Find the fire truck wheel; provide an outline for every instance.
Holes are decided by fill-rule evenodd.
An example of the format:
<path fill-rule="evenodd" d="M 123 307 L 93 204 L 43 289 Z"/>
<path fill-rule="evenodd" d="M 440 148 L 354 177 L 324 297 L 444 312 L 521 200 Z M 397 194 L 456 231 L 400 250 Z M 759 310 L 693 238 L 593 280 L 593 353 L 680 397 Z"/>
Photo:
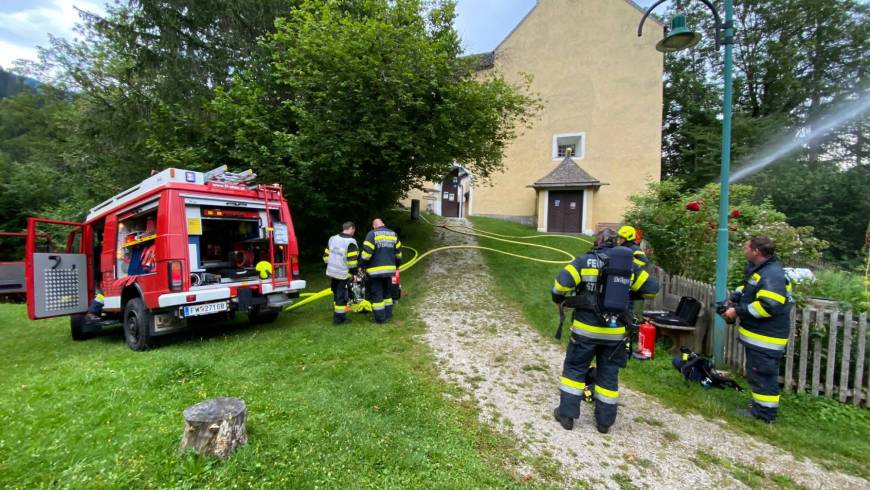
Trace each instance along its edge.
<path fill-rule="evenodd" d="M 93 333 L 84 331 L 84 326 L 86 315 L 84 314 L 76 314 L 70 316 L 70 328 L 72 340 L 77 341 L 87 340 L 93 337 Z"/>
<path fill-rule="evenodd" d="M 146 308 L 143 301 L 139 298 L 134 298 L 128 301 L 124 309 L 124 322 L 123 327 L 127 344 L 133 351 L 143 351 L 153 346 L 153 340 L 149 329 L 153 320 L 153 316 L 150 311 Z"/>
<path fill-rule="evenodd" d="M 248 312 L 248 317 L 250 322 L 254 324 L 263 324 L 270 323 L 274 322 L 277 318 L 279 314 L 279 310 L 261 310 L 257 305 Z"/>

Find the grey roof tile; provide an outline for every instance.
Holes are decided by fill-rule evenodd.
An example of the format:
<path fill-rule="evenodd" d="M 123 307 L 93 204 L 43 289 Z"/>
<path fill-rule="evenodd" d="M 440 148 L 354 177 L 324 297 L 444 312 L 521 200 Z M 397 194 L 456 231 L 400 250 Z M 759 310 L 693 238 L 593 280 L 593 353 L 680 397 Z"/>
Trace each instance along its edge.
<path fill-rule="evenodd" d="M 579 186 L 599 186 L 603 183 L 581 168 L 570 156 L 566 156 L 559 164 L 556 168 L 540 179 L 537 180 L 531 187 L 539 188 L 554 187 Z"/>

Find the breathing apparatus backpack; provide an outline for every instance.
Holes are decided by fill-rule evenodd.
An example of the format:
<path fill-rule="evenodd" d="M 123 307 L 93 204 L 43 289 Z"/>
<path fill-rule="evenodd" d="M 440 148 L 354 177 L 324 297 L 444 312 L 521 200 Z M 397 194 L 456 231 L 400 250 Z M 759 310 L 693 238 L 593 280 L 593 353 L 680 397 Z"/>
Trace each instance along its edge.
<path fill-rule="evenodd" d="M 743 390 L 737 382 L 715 369 L 713 362 L 693 352 L 686 347 L 682 347 L 679 354 L 675 355 L 672 361 L 672 365 L 682 374 L 687 381 L 692 381 L 700 383 L 704 388 L 715 387 L 722 389 L 727 387 L 732 388 L 738 391 L 742 392 Z"/>
<path fill-rule="evenodd" d="M 626 247 L 618 246 L 606 249 L 606 253 L 593 251 L 595 259 L 588 262 L 587 266 L 599 269 L 599 274 L 596 282 L 578 284 L 574 291 L 574 295 L 567 298 L 560 307 L 560 318 L 555 337 L 560 339 L 564 318 L 564 308 L 578 308 L 593 311 L 602 318 L 609 327 L 617 327 L 621 320 L 624 325 L 632 325 L 630 316 L 631 304 L 630 293 L 633 255 L 631 250 Z"/>
<path fill-rule="evenodd" d="M 620 317 L 624 317 L 631 309 L 630 289 L 632 272 L 633 256 L 631 249 L 621 246 L 608 248 L 606 264 L 601 272 L 603 276 L 598 279 L 602 289 L 600 296 L 600 313 L 608 325 L 612 327 L 617 326 Z M 627 318 L 622 318 L 625 325 L 630 323 Z"/>

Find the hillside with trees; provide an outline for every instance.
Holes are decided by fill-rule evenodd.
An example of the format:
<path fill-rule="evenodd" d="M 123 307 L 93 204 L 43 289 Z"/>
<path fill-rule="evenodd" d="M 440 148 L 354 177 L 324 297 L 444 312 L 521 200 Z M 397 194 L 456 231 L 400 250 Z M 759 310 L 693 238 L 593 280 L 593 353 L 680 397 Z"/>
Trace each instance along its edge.
<path fill-rule="evenodd" d="M 461 51 L 453 3 L 415 0 L 351 2 L 295 2 L 284 0 L 254 0 L 209 2 L 138 0 L 110 6 L 105 16 L 81 12 L 81 40 L 53 39 L 31 70 L 49 85 L 0 102 L 0 229 L 15 230 L 24 226 L 24 216 L 38 214 L 79 220 L 87 208 L 147 177 L 151 170 L 173 166 L 203 171 L 225 164 L 236 170 L 253 168 L 262 181 L 282 182 L 293 207 L 296 229 L 318 244 L 326 229 L 345 219 L 363 219 L 392 207 L 400 196 L 423 181 L 441 176 L 458 161 L 484 178 L 500 169 L 503 150 L 537 105 L 524 86 L 512 86 L 496 75 L 480 80 Z"/>

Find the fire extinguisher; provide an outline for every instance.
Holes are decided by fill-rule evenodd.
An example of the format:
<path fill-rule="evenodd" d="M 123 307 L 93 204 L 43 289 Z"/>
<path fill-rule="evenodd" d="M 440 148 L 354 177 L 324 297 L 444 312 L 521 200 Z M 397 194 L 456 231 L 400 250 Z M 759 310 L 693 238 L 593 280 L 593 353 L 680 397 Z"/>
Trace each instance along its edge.
<path fill-rule="evenodd" d="M 645 321 L 639 325 L 638 342 L 639 345 L 638 349 L 639 353 L 642 358 L 651 359 L 654 357 L 655 348 L 656 328 L 649 322 Z"/>
<path fill-rule="evenodd" d="M 400 271 L 397 269 L 394 274 L 391 278 L 391 288 L 390 295 L 394 301 L 398 301 L 402 295 L 401 284 Z"/>

